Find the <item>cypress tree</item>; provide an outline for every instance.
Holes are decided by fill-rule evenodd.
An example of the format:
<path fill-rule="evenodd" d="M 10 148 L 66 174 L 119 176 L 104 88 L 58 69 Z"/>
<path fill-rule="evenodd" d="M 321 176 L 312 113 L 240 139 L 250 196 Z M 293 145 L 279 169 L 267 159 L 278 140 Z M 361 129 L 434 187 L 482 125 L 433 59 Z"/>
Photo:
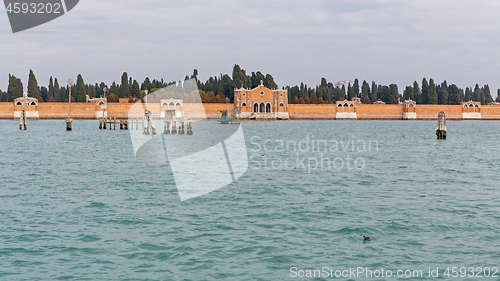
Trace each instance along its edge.
<path fill-rule="evenodd" d="M 399 93 L 398 88 L 396 84 L 391 84 L 389 87 L 390 92 L 388 100 L 389 105 L 390 104 L 399 104 Z"/>
<path fill-rule="evenodd" d="M 72 87 L 72 97 L 74 97 L 77 103 L 78 102 L 86 102 L 86 94 L 87 96 L 86 87 L 83 78 L 81 74 L 80 73 L 77 77 L 77 81 L 76 86 Z"/>
<path fill-rule="evenodd" d="M 378 89 L 376 84 L 373 80 L 372 83 L 371 91 L 370 95 L 370 99 L 372 103 L 376 102 L 378 98 L 377 95 Z"/>
<path fill-rule="evenodd" d="M 48 96 L 47 98 L 49 99 L 54 96 L 54 85 L 52 75 L 49 80 L 48 91 Z"/>
<path fill-rule="evenodd" d="M 406 100 L 411 100 L 415 101 L 414 95 L 413 92 L 413 88 L 410 86 L 406 86 L 405 90 L 404 91 L 403 99 Z"/>
<path fill-rule="evenodd" d="M 350 101 L 355 97 L 357 97 L 354 89 L 350 84 L 349 82 L 348 87 L 347 94 L 349 102 Z"/>
<path fill-rule="evenodd" d="M 354 95 L 354 97 L 360 97 L 360 91 L 359 82 L 357 78 L 356 78 L 353 85 Z"/>
<path fill-rule="evenodd" d="M 28 95 L 31 97 L 38 99 L 40 96 L 40 92 L 39 90 L 37 81 L 35 76 L 32 70 L 30 69 L 29 77 L 28 82 Z"/>
<path fill-rule="evenodd" d="M 371 103 L 370 96 L 369 88 L 369 84 L 364 80 L 362 84 L 362 89 L 361 93 L 362 101 L 364 104 L 369 104 Z"/>
<path fill-rule="evenodd" d="M 14 76 L 9 74 L 9 83 L 7 93 L 8 101 L 13 102 L 16 98 L 24 96 L 23 95 L 23 85 L 20 79 Z"/>
<path fill-rule="evenodd" d="M 460 91 L 456 85 L 454 84 L 453 84 L 449 86 L 449 93 L 448 104 L 453 105 L 458 105 L 460 104 L 462 100 L 461 96 Z"/>
<path fill-rule="evenodd" d="M 427 81 L 424 77 L 422 83 L 422 92 L 421 103 L 424 104 L 429 104 L 429 86 Z"/>
<path fill-rule="evenodd" d="M 473 96 L 469 87 L 467 87 L 465 91 L 465 95 L 463 99 L 464 102 L 468 102 L 472 100 L 473 98 Z"/>
<path fill-rule="evenodd" d="M 430 79 L 429 81 L 428 96 L 428 104 L 438 104 L 438 99 L 437 95 L 436 86 L 433 80 L 434 79 Z"/>
<path fill-rule="evenodd" d="M 123 72 L 121 79 L 121 83 L 120 87 L 119 96 L 121 98 L 128 97 L 130 94 L 129 84 L 128 80 L 128 76 L 127 72 Z M 159 86 L 158 88 L 160 88 Z"/>
<path fill-rule="evenodd" d="M 414 100 L 417 104 L 422 103 L 422 94 L 421 92 L 418 84 L 416 80 L 415 82 L 414 80 L 413 89 Z"/>

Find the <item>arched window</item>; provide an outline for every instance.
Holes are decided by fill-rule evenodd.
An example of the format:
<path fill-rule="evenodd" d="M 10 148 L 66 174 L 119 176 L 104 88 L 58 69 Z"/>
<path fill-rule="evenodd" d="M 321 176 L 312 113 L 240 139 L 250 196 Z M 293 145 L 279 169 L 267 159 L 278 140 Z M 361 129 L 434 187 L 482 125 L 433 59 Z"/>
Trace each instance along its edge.
<path fill-rule="evenodd" d="M 260 105 L 260 109 L 259 107 L 260 110 L 258 110 L 262 113 L 266 112 L 265 111 L 265 104 L 262 102 Z"/>
<path fill-rule="evenodd" d="M 410 104 L 409 107 L 412 108 L 414 107 L 414 104 Z"/>
<path fill-rule="evenodd" d="M 263 91 L 261 91 L 260 94 L 262 96 L 266 93 Z"/>
<path fill-rule="evenodd" d="M 271 113 L 271 107 L 270 103 L 267 103 L 266 108 L 266 113 Z"/>
<path fill-rule="evenodd" d="M 279 107 L 284 107 L 284 105 L 285 104 L 281 103 L 280 102 Z"/>
<path fill-rule="evenodd" d="M 256 102 L 254 105 L 254 110 L 252 110 L 256 113 L 259 112 L 259 106 Z"/>
<path fill-rule="evenodd" d="M 37 102 L 33 101 L 32 100 L 31 105 L 36 105 L 36 103 Z"/>
<path fill-rule="evenodd" d="M 355 105 L 353 104 L 349 104 L 349 107 L 355 107 Z"/>
<path fill-rule="evenodd" d="M 477 108 L 479 108 L 479 105 L 477 104 L 474 106 Z"/>
<path fill-rule="evenodd" d="M 175 106 L 174 102 L 170 102 L 169 105 L 170 106 Z"/>
<path fill-rule="evenodd" d="M 161 105 L 164 106 L 168 106 L 168 104 L 169 103 L 165 102 Z"/>
<path fill-rule="evenodd" d="M 338 107 L 342 107 L 342 104 L 339 103 L 337 106 Z"/>
<path fill-rule="evenodd" d="M 21 101 L 17 101 L 16 105 L 22 105 L 22 102 Z"/>
<path fill-rule="evenodd" d="M 177 101 L 176 106 L 181 106 L 180 102 L 178 102 Z"/>
<path fill-rule="evenodd" d="M 345 107 L 349 107 L 350 106 L 346 103 L 345 102 L 343 106 Z"/>
<path fill-rule="evenodd" d="M 245 107 L 248 105 L 246 103 L 241 103 L 243 104 L 240 106 Z"/>
<path fill-rule="evenodd" d="M 104 103 L 105 102 L 101 101 L 97 104 L 100 106 L 104 105 Z"/>

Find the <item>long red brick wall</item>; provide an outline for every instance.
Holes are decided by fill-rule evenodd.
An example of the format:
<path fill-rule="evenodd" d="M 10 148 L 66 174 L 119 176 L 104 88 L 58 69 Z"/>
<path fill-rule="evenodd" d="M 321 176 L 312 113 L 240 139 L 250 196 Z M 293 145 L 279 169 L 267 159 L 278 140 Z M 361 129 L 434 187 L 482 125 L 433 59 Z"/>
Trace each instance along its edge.
<path fill-rule="evenodd" d="M 401 120 L 403 115 L 403 105 L 388 105 L 360 104 L 356 106 L 357 119 L 372 119 L 393 120 Z M 436 117 L 437 120 L 437 114 Z"/>
<path fill-rule="evenodd" d="M 336 106 L 333 104 L 324 105 L 308 104 L 289 104 L 288 109 L 289 117 L 292 119 L 335 119 L 336 110 Z"/>
<path fill-rule="evenodd" d="M 442 111 L 446 114 L 446 119 L 451 120 L 462 120 L 462 105 L 418 105 L 417 103 L 416 110 L 417 119 L 422 120 L 437 120 L 438 114 Z M 500 113 L 500 107 L 498 107 L 499 111 Z"/>
<path fill-rule="evenodd" d="M 288 110 L 290 119 L 335 119 L 337 108 L 335 104 L 322 105 L 290 104 Z M 401 120 L 403 113 L 403 105 L 368 105 L 360 104 L 356 106 L 357 119 L 372 119 Z M 459 105 L 417 105 L 416 110 L 417 119 L 422 120 L 436 120 L 440 111 L 444 111 L 448 120 L 462 120 L 462 107 Z M 231 114 L 230 110 L 234 108 L 234 104 L 203 104 L 202 110 L 199 104 L 188 104 L 183 105 L 182 110 L 187 114 L 195 118 L 204 117 L 204 115 L 210 118 L 220 118 L 220 110 L 227 109 Z M 65 119 L 68 115 L 68 103 L 41 103 L 37 106 L 32 108 L 38 110 L 40 119 Z M 71 118 L 76 119 L 95 119 L 95 111 L 102 111 L 101 107 L 91 103 L 71 103 Z M 107 113 L 109 117 L 120 119 L 124 119 L 128 118 L 128 112 L 134 104 L 122 103 L 107 103 Z M 500 120 L 500 105 L 485 105 L 480 108 L 483 120 Z M 16 106 L 12 103 L 0 103 L 0 119 L 13 119 L 14 111 L 20 111 L 22 106 Z M 148 109 L 158 113 L 162 109 L 159 104 L 148 104 Z"/>

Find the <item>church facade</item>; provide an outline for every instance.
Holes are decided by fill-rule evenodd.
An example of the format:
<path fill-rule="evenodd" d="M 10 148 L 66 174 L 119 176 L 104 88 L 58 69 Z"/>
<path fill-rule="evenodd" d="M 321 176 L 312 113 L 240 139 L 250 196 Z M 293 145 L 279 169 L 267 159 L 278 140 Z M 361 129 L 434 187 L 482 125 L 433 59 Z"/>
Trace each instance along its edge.
<path fill-rule="evenodd" d="M 241 112 L 238 117 L 242 119 L 289 119 L 288 110 L 288 94 L 287 90 L 283 89 L 272 90 L 264 86 L 261 80 L 261 84 L 257 87 L 253 89 L 246 89 L 242 87 L 239 89 L 235 89 L 234 94 L 234 107 Z"/>

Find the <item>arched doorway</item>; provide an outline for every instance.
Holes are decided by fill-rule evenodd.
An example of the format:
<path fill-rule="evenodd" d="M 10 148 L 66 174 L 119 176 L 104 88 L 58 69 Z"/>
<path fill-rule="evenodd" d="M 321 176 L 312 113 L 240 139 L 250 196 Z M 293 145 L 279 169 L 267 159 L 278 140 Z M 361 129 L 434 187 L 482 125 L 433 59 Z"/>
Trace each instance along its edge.
<path fill-rule="evenodd" d="M 263 113 L 265 112 L 265 104 L 262 102 L 260 105 L 260 112 Z"/>
<path fill-rule="evenodd" d="M 259 107 L 257 103 L 255 103 L 254 106 L 254 111 L 253 109 L 254 113 L 258 113 L 259 111 Z"/>
<path fill-rule="evenodd" d="M 266 113 L 270 113 L 271 111 L 271 107 L 270 103 L 267 103 L 266 108 Z"/>

